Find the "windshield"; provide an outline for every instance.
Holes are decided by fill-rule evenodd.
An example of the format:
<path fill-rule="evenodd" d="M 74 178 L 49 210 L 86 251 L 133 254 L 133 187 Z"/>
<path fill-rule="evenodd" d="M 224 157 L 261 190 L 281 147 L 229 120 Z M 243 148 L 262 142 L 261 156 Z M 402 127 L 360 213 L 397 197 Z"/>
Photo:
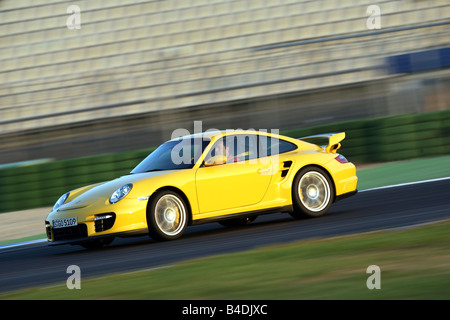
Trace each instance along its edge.
<path fill-rule="evenodd" d="M 187 138 L 181 139 L 173 141 L 169 141 L 163 144 L 156 149 L 131 171 L 132 174 L 156 171 L 169 170 L 188 169 L 193 167 L 210 141 L 210 140 Z"/>

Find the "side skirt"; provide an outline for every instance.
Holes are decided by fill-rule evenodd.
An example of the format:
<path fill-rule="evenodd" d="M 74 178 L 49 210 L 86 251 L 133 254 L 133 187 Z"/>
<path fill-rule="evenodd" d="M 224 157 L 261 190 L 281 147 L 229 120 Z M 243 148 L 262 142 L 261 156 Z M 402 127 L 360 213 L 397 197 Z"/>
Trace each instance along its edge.
<path fill-rule="evenodd" d="M 216 222 L 224 220 L 240 218 L 241 217 L 246 217 L 258 215 L 275 213 L 288 212 L 293 212 L 293 208 L 292 204 L 287 206 L 278 207 L 272 208 L 259 210 L 251 211 L 240 213 L 232 214 L 221 216 L 201 219 L 193 220 L 191 225 L 195 225 L 213 222 Z"/>

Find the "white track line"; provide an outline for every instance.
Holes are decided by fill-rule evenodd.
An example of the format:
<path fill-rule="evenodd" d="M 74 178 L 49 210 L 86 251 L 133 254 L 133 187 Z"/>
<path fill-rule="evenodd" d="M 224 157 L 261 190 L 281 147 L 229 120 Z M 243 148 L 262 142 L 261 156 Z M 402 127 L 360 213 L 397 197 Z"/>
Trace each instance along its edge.
<path fill-rule="evenodd" d="M 450 179 L 450 177 L 443 177 L 445 178 L 440 178 L 424 180 L 412 182 L 398 184 L 385 186 L 372 188 L 363 190 L 358 191 L 360 192 L 363 192 L 379 190 L 392 188 L 405 186 L 419 184 L 433 182 L 448 180 Z"/>
<path fill-rule="evenodd" d="M 379 190 L 393 188 L 412 185 L 433 182 L 448 180 L 450 180 L 450 177 L 443 177 L 445 178 L 440 178 L 424 180 L 413 182 L 404 183 L 398 184 L 379 187 L 372 188 L 358 191 L 359 193 L 364 192 Z M 15 247 L 33 244 L 47 242 L 47 239 L 41 239 L 39 240 L 29 241 L 25 242 L 0 246 L 0 250 Z"/>
<path fill-rule="evenodd" d="M 38 239 L 40 240 L 36 240 L 24 242 L 11 244 L 0 246 L 0 250 L 2 249 L 6 249 L 16 247 L 28 245 L 39 243 L 42 243 L 47 242 L 47 239 Z"/>

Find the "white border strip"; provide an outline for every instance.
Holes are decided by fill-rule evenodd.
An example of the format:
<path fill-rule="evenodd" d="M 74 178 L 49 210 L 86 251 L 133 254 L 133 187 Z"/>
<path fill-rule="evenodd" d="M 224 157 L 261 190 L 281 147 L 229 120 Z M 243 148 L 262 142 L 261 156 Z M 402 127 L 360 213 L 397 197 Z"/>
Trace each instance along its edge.
<path fill-rule="evenodd" d="M 386 186 L 372 188 L 368 189 L 360 190 L 358 191 L 359 193 L 362 192 L 379 190 L 392 188 L 405 186 L 419 184 L 433 182 L 448 180 L 450 180 L 450 177 L 443 177 L 445 178 L 440 178 L 425 180 L 418 181 L 405 183 L 398 184 Z"/>

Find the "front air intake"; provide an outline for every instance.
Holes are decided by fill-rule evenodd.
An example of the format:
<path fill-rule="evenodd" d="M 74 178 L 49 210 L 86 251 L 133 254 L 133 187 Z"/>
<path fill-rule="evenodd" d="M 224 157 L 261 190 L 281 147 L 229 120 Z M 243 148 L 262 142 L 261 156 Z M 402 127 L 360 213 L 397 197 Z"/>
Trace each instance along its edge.
<path fill-rule="evenodd" d="M 94 220 L 95 224 L 95 232 L 100 232 L 105 231 L 112 228 L 114 224 L 116 217 L 115 213 L 104 213 L 106 214 L 102 214 L 96 215 L 96 216 Z"/>

